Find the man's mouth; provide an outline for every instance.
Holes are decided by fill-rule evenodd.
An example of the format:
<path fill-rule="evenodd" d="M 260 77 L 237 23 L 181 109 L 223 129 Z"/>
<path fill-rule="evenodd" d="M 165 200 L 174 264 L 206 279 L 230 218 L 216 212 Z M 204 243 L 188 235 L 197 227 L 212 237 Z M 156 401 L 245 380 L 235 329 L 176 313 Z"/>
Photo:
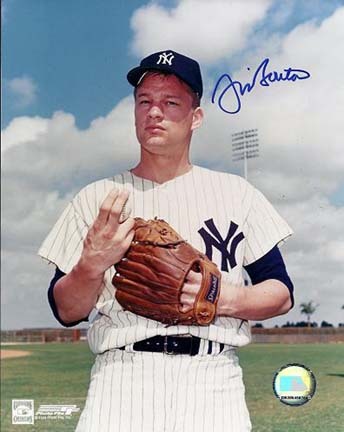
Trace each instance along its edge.
<path fill-rule="evenodd" d="M 166 129 L 161 126 L 157 125 L 150 125 L 146 127 L 145 130 L 152 132 L 164 131 Z"/>

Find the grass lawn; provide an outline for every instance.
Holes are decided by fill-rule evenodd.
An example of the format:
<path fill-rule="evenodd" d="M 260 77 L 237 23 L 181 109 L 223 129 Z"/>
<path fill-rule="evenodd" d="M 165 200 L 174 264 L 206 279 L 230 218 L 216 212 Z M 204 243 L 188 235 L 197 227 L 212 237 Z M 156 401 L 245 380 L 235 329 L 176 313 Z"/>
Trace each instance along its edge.
<path fill-rule="evenodd" d="M 246 397 L 254 432 L 337 432 L 344 431 L 344 393 L 343 389 L 344 381 L 344 344 L 299 344 L 295 345 L 277 344 L 256 344 L 242 348 L 239 352 L 240 362 L 244 372 L 244 379 L 246 387 Z M 272 389 L 273 374 L 282 366 L 289 363 L 300 363 L 311 369 L 315 376 L 317 384 L 316 392 L 312 400 L 304 405 L 297 407 L 293 407 L 282 404 L 274 395 Z"/>
<path fill-rule="evenodd" d="M 344 344 L 275 345 L 256 344 L 242 348 L 239 352 L 240 362 L 243 369 L 246 388 L 246 397 L 251 417 L 254 432 L 336 432 L 343 431 L 344 417 L 344 369 L 343 364 Z M 7 348 L 33 352 L 30 356 L 3 360 L 1 371 L 1 432 L 19 431 L 26 432 L 65 432 L 74 431 L 79 415 L 75 414 L 63 420 L 49 420 L 37 419 L 34 425 L 11 425 L 11 399 L 34 399 L 36 413 L 40 404 L 65 404 L 76 405 L 82 409 L 84 405 L 93 358 L 86 343 L 65 343 L 55 343 L 39 345 L 15 345 Z M 279 368 L 288 363 L 301 363 L 310 368 L 316 376 L 317 388 L 314 398 L 308 403 L 299 407 L 290 407 L 280 403 L 272 392 L 272 382 L 274 374 Z"/>
<path fill-rule="evenodd" d="M 1 397 L 2 401 L 1 410 L 1 432 L 10 432 L 14 431 L 23 432 L 63 432 L 74 431 L 79 417 L 78 413 L 63 420 L 37 420 L 34 425 L 12 425 L 11 399 L 34 399 L 35 413 L 41 404 L 57 404 L 76 405 L 82 409 L 84 405 L 89 380 L 89 376 L 94 357 L 86 343 L 50 343 L 39 345 L 20 345 L 4 347 L 3 348 L 31 351 L 32 355 L 20 358 L 7 359 L 2 361 L 1 376 Z"/>

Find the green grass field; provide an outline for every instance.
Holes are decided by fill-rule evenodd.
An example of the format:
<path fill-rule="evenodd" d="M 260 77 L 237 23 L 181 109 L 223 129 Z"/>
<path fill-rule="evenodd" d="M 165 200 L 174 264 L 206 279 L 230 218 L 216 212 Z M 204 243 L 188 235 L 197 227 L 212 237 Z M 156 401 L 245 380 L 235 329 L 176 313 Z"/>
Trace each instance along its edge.
<path fill-rule="evenodd" d="M 251 417 L 254 432 L 338 432 L 344 430 L 344 369 L 343 365 L 344 344 L 275 345 L 254 344 L 241 349 L 239 355 L 244 374 L 246 389 L 246 397 Z M 68 432 L 74 430 L 79 415 L 75 414 L 63 420 L 36 420 L 33 426 L 11 424 L 11 399 L 34 399 L 36 412 L 40 404 L 76 404 L 79 408 L 83 407 L 87 391 L 90 369 L 94 360 L 86 343 L 69 344 L 18 345 L 7 348 L 31 351 L 32 355 L 20 358 L 3 360 L 1 371 L 1 432 L 20 431 L 27 432 Z M 275 372 L 283 365 L 289 363 L 300 363 L 306 365 L 314 372 L 317 382 L 316 394 L 310 402 L 300 407 L 291 407 L 281 404 L 274 395 L 272 389 L 272 380 Z"/>

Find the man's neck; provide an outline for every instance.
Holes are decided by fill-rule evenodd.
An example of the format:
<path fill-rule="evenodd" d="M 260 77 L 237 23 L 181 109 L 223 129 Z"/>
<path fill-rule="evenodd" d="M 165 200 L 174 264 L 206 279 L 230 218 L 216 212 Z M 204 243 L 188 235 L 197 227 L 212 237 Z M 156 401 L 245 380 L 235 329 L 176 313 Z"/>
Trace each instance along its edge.
<path fill-rule="evenodd" d="M 131 170 L 132 173 L 138 176 L 151 181 L 161 184 L 172 179 L 187 173 L 192 169 L 192 165 L 188 160 L 184 160 L 176 161 L 168 158 L 164 158 L 160 157 L 160 158 L 149 159 L 141 160 L 137 166 Z"/>

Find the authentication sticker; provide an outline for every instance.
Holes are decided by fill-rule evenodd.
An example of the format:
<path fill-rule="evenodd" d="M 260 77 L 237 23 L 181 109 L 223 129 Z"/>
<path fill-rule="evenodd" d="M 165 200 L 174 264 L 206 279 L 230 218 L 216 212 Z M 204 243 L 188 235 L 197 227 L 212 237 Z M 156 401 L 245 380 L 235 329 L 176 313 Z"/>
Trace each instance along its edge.
<path fill-rule="evenodd" d="M 312 371 L 304 365 L 295 363 L 282 366 L 276 373 L 273 380 L 273 390 L 277 398 L 283 403 L 290 406 L 300 406 L 310 401 L 315 393 L 316 387 L 316 382 L 315 377 Z"/>

